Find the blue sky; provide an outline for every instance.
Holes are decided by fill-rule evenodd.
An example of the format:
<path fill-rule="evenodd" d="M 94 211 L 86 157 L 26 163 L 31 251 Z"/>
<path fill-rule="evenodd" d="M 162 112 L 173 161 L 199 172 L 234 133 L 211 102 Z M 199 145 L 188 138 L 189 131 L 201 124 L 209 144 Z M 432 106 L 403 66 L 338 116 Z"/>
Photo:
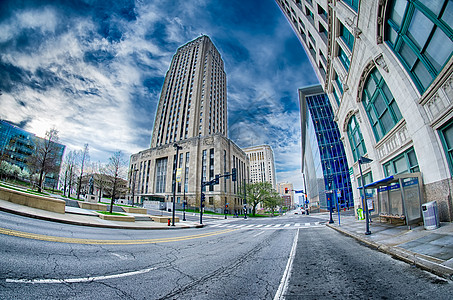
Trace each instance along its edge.
<path fill-rule="evenodd" d="M 274 151 L 278 181 L 292 181 L 297 189 L 302 187 L 300 168 L 300 126 L 297 88 L 318 83 L 304 50 L 274 0 L 231 0 L 227 1 L 205 0 L 180 0 L 102 1 L 2 0 L 0 7 L 0 118 L 20 124 L 24 129 L 41 136 L 54 125 L 59 131 L 60 140 L 70 150 L 80 150 L 85 143 L 89 144 L 91 161 L 106 162 L 113 152 L 120 150 L 127 156 L 149 147 L 157 104 L 165 74 L 178 47 L 203 34 L 209 35 L 224 59 L 227 82 L 229 137 L 242 147 L 263 144 L 270 144 Z"/>

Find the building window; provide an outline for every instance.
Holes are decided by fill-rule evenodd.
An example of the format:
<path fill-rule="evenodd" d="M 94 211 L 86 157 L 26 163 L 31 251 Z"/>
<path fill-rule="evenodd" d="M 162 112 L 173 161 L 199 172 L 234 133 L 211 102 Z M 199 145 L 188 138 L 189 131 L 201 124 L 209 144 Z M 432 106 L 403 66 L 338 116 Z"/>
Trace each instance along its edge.
<path fill-rule="evenodd" d="M 340 38 L 344 41 L 348 48 L 352 51 L 353 49 L 354 41 L 354 37 L 350 32 L 344 25 L 340 23 Z"/>
<path fill-rule="evenodd" d="M 450 169 L 450 172 L 453 176 L 453 121 L 449 121 L 451 122 L 449 123 L 439 130 L 439 133 L 444 149 Z"/>
<path fill-rule="evenodd" d="M 210 166 L 209 175 L 210 180 L 214 179 L 214 150 L 212 147 L 210 150 L 210 157 L 209 162 Z M 214 191 L 214 185 L 210 185 L 209 187 L 209 191 Z"/>
<path fill-rule="evenodd" d="M 164 193 L 165 191 L 166 182 L 167 164 L 167 157 L 156 160 L 156 193 Z"/>
<path fill-rule="evenodd" d="M 359 0 L 343 0 L 343 2 L 344 2 L 349 6 L 355 11 L 356 11 L 357 13 L 358 9 Z"/>
<path fill-rule="evenodd" d="M 362 97 L 362 101 L 373 129 L 376 141 L 378 141 L 397 124 L 402 117 L 396 101 L 378 70 L 374 69 L 369 76 L 366 82 Z"/>
<path fill-rule="evenodd" d="M 354 162 L 359 161 L 357 160 L 367 152 L 362 134 L 359 125 L 356 120 L 355 116 L 352 116 L 349 121 L 347 128 L 347 132 L 350 144 L 354 159 Z"/>
<path fill-rule="evenodd" d="M 335 74 L 335 79 L 334 79 L 338 87 L 340 94 L 343 95 L 343 85 L 339 78 L 338 74 Z"/>
<path fill-rule="evenodd" d="M 451 56 L 453 51 L 453 2 L 448 0 L 427 1 L 415 0 L 408 1 L 402 0 L 394 0 L 390 2 L 390 8 L 386 25 L 386 42 L 394 52 L 411 76 L 419 91 L 423 93 L 429 86 L 434 79 L 440 72 Z"/>
<path fill-rule="evenodd" d="M 334 87 L 332 91 L 336 102 L 339 107 L 340 104 L 340 98 L 337 91 L 335 87 Z"/>
<path fill-rule="evenodd" d="M 385 176 L 389 176 L 397 174 L 419 172 L 418 160 L 417 160 L 414 149 L 410 147 L 410 149 L 383 165 L 384 169 Z"/>
<path fill-rule="evenodd" d="M 338 53 L 338 57 L 344 67 L 345 67 L 346 71 L 349 71 L 350 63 L 350 61 L 347 55 L 341 47 L 337 47 L 339 48 Z"/>

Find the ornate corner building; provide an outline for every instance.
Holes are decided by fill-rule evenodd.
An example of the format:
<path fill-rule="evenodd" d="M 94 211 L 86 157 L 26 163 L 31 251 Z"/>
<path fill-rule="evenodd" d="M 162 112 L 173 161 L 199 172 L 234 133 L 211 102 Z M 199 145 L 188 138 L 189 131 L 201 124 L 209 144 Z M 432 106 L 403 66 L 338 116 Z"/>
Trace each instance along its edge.
<path fill-rule="evenodd" d="M 371 182 L 391 175 L 408 172 L 421 172 L 423 180 L 422 190 L 426 201 L 437 200 L 441 221 L 453 221 L 453 75 L 453 2 L 446 0 L 323 0 L 276 0 L 302 44 L 324 90 L 330 99 L 335 118 L 340 130 L 353 183 L 354 202 L 357 207 L 361 202 L 357 188 L 359 180 L 358 159 L 363 156 L 373 159 L 372 163 L 363 166 L 365 182 Z"/>
<path fill-rule="evenodd" d="M 180 169 L 175 193 L 176 203 L 180 205 L 186 200 L 189 206 L 199 206 L 201 193 L 201 183 L 214 179 L 216 174 L 224 174 L 236 167 L 238 180 L 234 183 L 231 179 L 221 178 L 218 185 L 208 186 L 205 191 L 206 197 L 205 208 L 220 212 L 228 202 L 231 211 L 239 211 L 242 207 L 241 193 L 248 169 L 248 160 L 246 154 L 232 141 L 227 138 L 227 91 L 224 64 L 220 54 L 208 36 L 203 35 L 178 48 L 174 56 L 164 81 L 156 113 L 150 148 L 131 156 L 128 183 L 134 203 L 142 203 L 147 200 L 173 202 L 173 193 L 174 169 Z M 181 147 L 178 153 L 174 145 Z"/>

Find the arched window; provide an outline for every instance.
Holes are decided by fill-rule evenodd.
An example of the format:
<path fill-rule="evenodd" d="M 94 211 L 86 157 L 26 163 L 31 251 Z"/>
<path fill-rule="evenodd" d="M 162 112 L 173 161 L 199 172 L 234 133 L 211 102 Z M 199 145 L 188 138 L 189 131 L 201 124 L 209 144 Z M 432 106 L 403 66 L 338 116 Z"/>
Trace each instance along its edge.
<path fill-rule="evenodd" d="M 397 124 L 402 117 L 397 104 L 393 96 L 381 75 L 375 68 L 368 77 L 365 83 L 362 97 L 362 101 L 373 129 L 376 141 L 378 141 Z"/>
<path fill-rule="evenodd" d="M 413 79 L 419 90 L 422 94 L 426 90 L 434 79 L 440 72 L 451 56 L 453 51 L 453 1 L 445 0 L 390 0 L 388 6 L 389 8 L 387 16 L 385 40 L 395 53 L 409 73 Z"/>
<path fill-rule="evenodd" d="M 347 132 L 350 144 L 354 159 L 354 161 L 356 161 L 367 152 L 363 138 L 360 129 L 359 125 L 356 120 L 355 116 L 352 116 L 349 121 L 347 128 Z"/>

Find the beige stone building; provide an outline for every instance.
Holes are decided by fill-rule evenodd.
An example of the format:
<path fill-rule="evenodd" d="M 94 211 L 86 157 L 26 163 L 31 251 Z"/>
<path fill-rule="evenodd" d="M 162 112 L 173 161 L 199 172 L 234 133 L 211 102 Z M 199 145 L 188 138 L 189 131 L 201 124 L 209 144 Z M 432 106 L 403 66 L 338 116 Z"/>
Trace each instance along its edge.
<path fill-rule="evenodd" d="M 250 173 L 249 182 L 253 183 L 262 182 L 269 182 L 275 190 L 276 188 L 276 177 L 275 168 L 274 157 L 272 149 L 269 145 L 259 145 L 245 148 L 241 148 L 246 154 L 249 160 L 250 168 Z"/>
<path fill-rule="evenodd" d="M 174 170 L 176 170 L 176 203 L 179 208 L 186 199 L 189 206 L 200 207 L 201 183 L 214 179 L 216 175 L 222 175 L 237 168 L 237 181 L 233 183 L 231 179 L 220 178 L 220 184 L 205 187 L 205 209 L 221 212 L 228 202 L 230 212 L 238 211 L 242 208 L 243 200 L 241 194 L 248 169 L 248 160 L 246 154 L 232 141 L 227 138 L 227 106 L 226 75 L 224 71 L 224 64 L 220 54 L 208 36 L 200 37 L 180 47 L 174 56 L 166 75 L 157 109 L 150 148 L 132 155 L 130 159 L 129 176 L 130 199 L 134 197 L 134 203 L 142 203 L 147 200 L 152 201 L 173 202 L 173 192 Z M 175 145 L 182 147 L 177 152 Z"/>
<path fill-rule="evenodd" d="M 360 177 L 358 159 L 363 156 L 373 159 L 372 163 L 364 165 L 364 180 L 368 183 L 396 174 L 421 171 L 423 182 L 421 188 L 425 202 L 436 200 L 439 207 L 441 221 L 453 221 L 453 137 L 453 55 L 453 2 L 446 0 L 418 1 L 394 0 L 276 0 L 302 44 L 324 90 L 328 94 L 342 137 L 353 182 L 354 202 L 357 207 L 362 202 L 357 188 Z"/>
<path fill-rule="evenodd" d="M 294 198 L 293 184 L 291 183 L 286 182 L 282 182 L 277 184 L 277 192 L 282 196 L 283 200 L 284 200 L 283 205 L 290 209 L 294 208 L 295 207 Z"/>

